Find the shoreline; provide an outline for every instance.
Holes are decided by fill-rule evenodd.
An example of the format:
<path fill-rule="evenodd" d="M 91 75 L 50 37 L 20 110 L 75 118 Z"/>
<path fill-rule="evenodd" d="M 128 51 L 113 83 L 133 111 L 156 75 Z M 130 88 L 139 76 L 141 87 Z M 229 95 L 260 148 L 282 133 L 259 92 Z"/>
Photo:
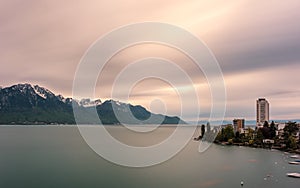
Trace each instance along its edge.
<path fill-rule="evenodd" d="M 300 150 L 295 150 L 288 148 L 272 147 L 265 147 L 262 145 L 258 145 L 254 146 L 248 145 L 241 143 L 235 143 L 231 144 L 228 142 L 216 142 L 215 140 L 214 144 L 218 145 L 231 147 L 232 146 L 246 147 L 251 148 L 256 148 L 268 150 L 275 150 L 283 152 L 286 152 L 290 154 L 300 154 Z"/>

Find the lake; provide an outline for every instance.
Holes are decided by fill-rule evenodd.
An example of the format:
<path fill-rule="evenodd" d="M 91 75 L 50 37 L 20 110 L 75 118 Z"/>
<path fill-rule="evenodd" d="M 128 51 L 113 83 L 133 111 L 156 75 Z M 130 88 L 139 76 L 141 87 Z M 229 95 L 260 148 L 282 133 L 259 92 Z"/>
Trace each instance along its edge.
<path fill-rule="evenodd" d="M 244 187 L 261 187 L 268 188 L 299 187 L 300 183 L 300 179 L 286 177 L 286 172 L 300 172 L 300 166 L 289 165 L 287 161 L 291 160 L 288 155 L 278 151 L 232 146 L 223 146 L 212 144 L 210 148 L 203 153 L 198 153 L 198 145 L 199 143 L 191 140 L 185 148 L 173 158 L 161 164 L 149 167 L 141 168 L 132 168 L 116 165 L 105 160 L 92 151 L 81 137 L 77 127 L 73 126 L 0 126 L 0 187 L 9 188 L 21 187 L 38 188 L 57 187 L 55 188 L 80 187 L 118 187 L 127 188 L 136 187 L 151 188 L 155 187 L 170 188 L 183 188 L 203 187 L 220 188 L 228 187 L 232 188 L 237 187 L 241 187 L 240 182 L 244 182 Z M 148 142 L 153 144 L 162 140 L 163 136 L 172 133 L 174 127 L 164 127 L 157 130 L 157 135 L 132 137 L 131 132 L 122 127 L 107 126 L 107 130 L 125 142 L 138 145 L 142 143 Z"/>

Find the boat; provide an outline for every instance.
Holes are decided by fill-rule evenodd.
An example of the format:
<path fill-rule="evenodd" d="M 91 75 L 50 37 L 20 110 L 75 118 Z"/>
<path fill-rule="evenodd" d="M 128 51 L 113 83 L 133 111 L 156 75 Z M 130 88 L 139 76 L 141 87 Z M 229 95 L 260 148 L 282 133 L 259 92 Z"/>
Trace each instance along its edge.
<path fill-rule="evenodd" d="M 300 159 L 296 159 L 295 162 L 300 162 Z"/>
<path fill-rule="evenodd" d="M 286 175 L 289 177 L 298 178 L 300 178 L 300 173 L 287 173 Z"/>
<path fill-rule="evenodd" d="M 300 162 L 292 161 L 287 162 L 290 164 L 296 165 L 300 165 Z"/>
<path fill-rule="evenodd" d="M 300 158 L 300 156 L 298 155 L 291 155 L 290 158 Z"/>

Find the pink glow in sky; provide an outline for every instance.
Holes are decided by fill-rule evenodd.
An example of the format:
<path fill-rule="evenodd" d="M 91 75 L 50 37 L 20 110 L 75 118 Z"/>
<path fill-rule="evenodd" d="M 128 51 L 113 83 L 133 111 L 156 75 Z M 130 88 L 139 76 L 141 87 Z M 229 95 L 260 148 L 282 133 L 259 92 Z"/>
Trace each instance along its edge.
<path fill-rule="evenodd" d="M 100 1 L 10 0 L 0 0 L 0 85 L 5 86 L 26 82 L 40 85 L 65 96 L 71 96 L 73 78 L 80 59 L 90 45 L 102 35 L 120 26 L 132 23 L 148 21 L 164 22 L 180 26 L 203 40 L 215 55 L 221 66 L 226 84 L 228 100 L 226 118 L 241 117 L 255 119 L 255 100 L 259 97 L 266 97 L 271 104 L 271 119 L 300 119 L 300 78 L 299 74 L 300 66 L 300 14 L 299 10 L 300 0 L 278 0 L 270 1 L 248 0 L 243 1 L 237 0 L 208 0 L 175 1 L 171 0 L 159 1 L 154 0 L 134 1 Z M 199 90 L 204 118 L 209 111 L 210 99 L 209 89 L 204 76 L 199 70 L 195 70 L 186 57 L 170 48 L 156 45 L 147 44 L 127 49 L 114 57 L 107 68 L 107 72 L 100 76 L 96 91 L 101 99 L 109 98 L 108 90 L 111 86 L 114 76 L 131 61 L 137 58 L 155 55 L 169 59 L 182 65 L 197 82 L 195 87 Z M 160 114 L 162 108 L 161 104 L 148 102 L 157 99 L 164 100 L 167 108 L 167 113 L 171 115 L 178 115 L 178 106 L 176 93 L 169 90 L 169 86 L 156 80 L 147 80 L 133 89 L 130 101 L 135 104 L 140 104 Z"/>

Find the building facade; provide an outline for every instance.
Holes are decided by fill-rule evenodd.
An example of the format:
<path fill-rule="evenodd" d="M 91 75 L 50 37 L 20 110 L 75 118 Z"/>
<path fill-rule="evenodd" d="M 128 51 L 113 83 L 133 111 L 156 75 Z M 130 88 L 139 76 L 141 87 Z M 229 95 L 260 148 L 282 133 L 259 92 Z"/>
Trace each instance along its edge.
<path fill-rule="evenodd" d="M 257 119 L 256 120 L 257 126 L 262 126 L 266 120 L 267 121 L 269 122 L 269 102 L 264 98 L 259 98 L 256 102 L 256 115 Z"/>
<path fill-rule="evenodd" d="M 241 130 L 245 128 L 245 120 L 243 119 L 234 119 L 233 122 L 234 131 L 237 132 L 237 131 L 241 132 Z"/>

